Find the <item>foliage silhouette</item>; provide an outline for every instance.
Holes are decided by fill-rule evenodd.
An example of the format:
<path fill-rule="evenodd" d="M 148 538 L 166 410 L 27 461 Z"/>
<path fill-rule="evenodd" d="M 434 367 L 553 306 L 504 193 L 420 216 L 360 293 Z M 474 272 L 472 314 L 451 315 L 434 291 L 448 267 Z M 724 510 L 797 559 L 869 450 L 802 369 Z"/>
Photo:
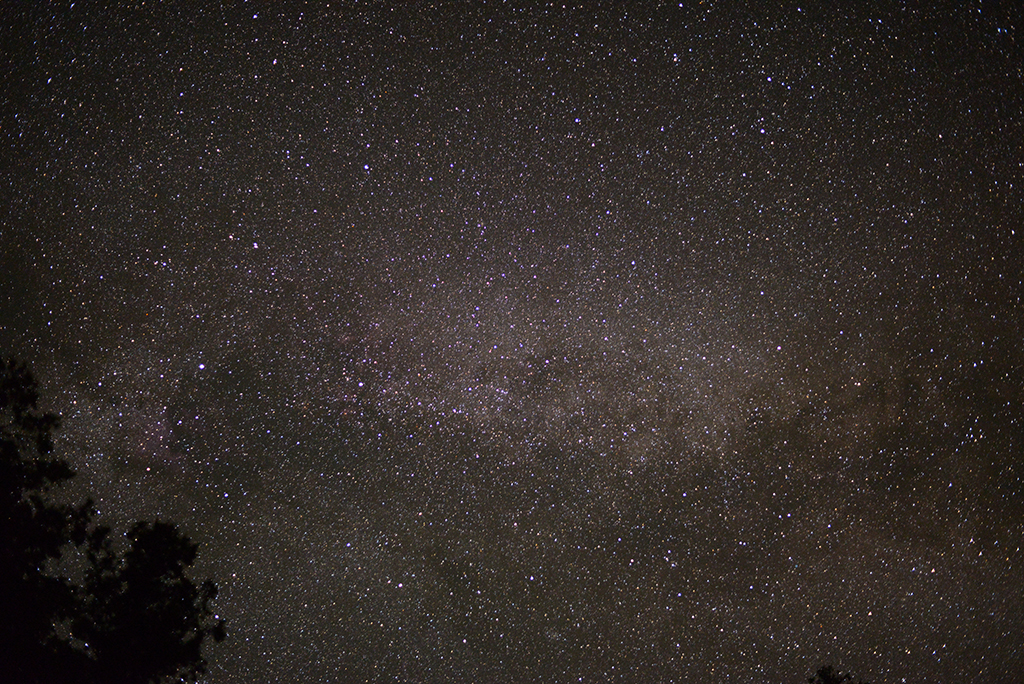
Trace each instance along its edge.
<path fill-rule="evenodd" d="M 52 680 L 63 662 L 71 655 L 66 645 L 58 642 L 53 627 L 54 620 L 66 620 L 73 614 L 74 588 L 66 581 L 42 572 L 43 568 L 60 559 L 63 547 L 69 540 L 80 545 L 84 540 L 89 504 L 78 510 L 49 503 L 44 498 L 49 488 L 69 480 L 74 474 L 64 461 L 47 459 L 53 448 L 51 436 L 60 423 L 56 416 L 38 412 L 36 386 L 26 366 L 12 361 L 0 361 L 0 592 L 7 619 L 0 621 L 0 670 L 10 674 L 15 681 Z"/>
<path fill-rule="evenodd" d="M 808 679 L 808 684 L 845 684 L 853 679 L 853 675 L 849 673 L 841 673 L 830 665 L 826 665 L 819 668 L 814 676 Z M 858 684 L 870 684 L 870 682 L 866 682 L 862 680 L 858 680 Z"/>
<path fill-rule="evenodd" d="M 8 681 L 22 683 L 44 682 L 148 684 L 168 677 L 194 682 L 207 668 L 200 649 L 207 637 L 224 640 L 224 622 L 211 613 L 217 587 L 209 580 L 197 586 L 184 574 L 196 559 L 198 546 L 168 522 L 139 522 L 125 536 L 129 546 L 122 554 L 109 527 L 94 524 L 91 500 L 76 508 L 51 501 L 49 491 L 74 477 L 74 471 L 61 459 L 48 458 L 53 450 L 52 435 L 59 425 L 58 416 L 38 411 L 38 388 L 26 365 L 13 360 L 0 360 L 0 605 L 4 606 L 6 620 L 0 621 L 0 670 Z M 80 581 L 74 582 L 57 571 L 69 556 L 85 564 Z"/>

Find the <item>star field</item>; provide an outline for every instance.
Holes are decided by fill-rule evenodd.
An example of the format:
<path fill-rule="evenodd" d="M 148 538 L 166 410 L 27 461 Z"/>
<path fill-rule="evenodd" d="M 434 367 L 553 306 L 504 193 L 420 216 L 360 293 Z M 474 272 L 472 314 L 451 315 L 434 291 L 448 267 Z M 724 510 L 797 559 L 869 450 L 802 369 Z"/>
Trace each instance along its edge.
<path fill-rule="evenodd" d="M 1021 10 L 996 3 L 965 2 L 943 10 L 896 3 L 766 8 L 729 3 L 164 3 L 139 8 L 78 3 L 22 3 L 0 9 L 0 351 L 29 360 L 63 426 L 60 449 L 79 472 L 72 497 L 89 492 L 112 524 L 158 515 L 178 522 L 201 546 L 197 575 L 216 579 L 230 638 L 208 651 L 209 682 L 800 682 L 824 662 L 877 682 L 997 681 L 1024 666 L 1024 246 L 1024 58 Z"/>

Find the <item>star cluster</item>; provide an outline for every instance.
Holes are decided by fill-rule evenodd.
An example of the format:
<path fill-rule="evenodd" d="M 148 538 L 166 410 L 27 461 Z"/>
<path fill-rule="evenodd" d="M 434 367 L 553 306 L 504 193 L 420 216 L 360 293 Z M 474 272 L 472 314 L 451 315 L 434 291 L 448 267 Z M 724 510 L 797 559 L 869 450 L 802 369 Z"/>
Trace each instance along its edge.
<path fill-rule="evenodd" d="M 153 515 L 177 520 L 202 546 L 198 571 L 217 580 L 230 638 L 210 651 L 209 681 L 797 682 L 825 661 L 879 682 L 983 681 L 1024 667 L 1021 539 L 1024 534 L 1024 249 L 1021 244 L 1024 95 L 1022 12 L 973 1 L 946 11 L 896 4 L 747 6 L 735 3 L 168 3 L 107 7 L 84 3 L 23 3 L 1 9 L 0 344 L 31 363 L 64 422 L 62 449 L 111 522 Z"/>

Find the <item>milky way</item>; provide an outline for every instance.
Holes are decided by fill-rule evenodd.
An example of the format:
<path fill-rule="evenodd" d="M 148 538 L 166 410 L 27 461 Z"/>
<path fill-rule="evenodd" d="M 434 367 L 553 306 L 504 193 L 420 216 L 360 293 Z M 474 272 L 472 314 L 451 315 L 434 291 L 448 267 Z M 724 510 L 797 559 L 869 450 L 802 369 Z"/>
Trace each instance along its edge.
<path fill-rule="evenodd" d="M 64 416 L 60 449 L 79 471 L 72 496 L 91 493 L 112 525 L 154 515 L 175 520 L 202 545 L 197 573 L 217 580 L 230 638 L 209 650 L 209 682 L 607 682 L 802 681 L 823 662 L 880 682 L 991 681 L 1023 667 L 1024 250 L 1021 246 L 1024 78 L 1020 12 L 972 2 L 941 12 L 888 4 L 759 10 L 728 3 L 606 3 L 572 9 L 532 3 L 278 3 L 105 9 L 88 3 L 23 5 L 1 9 L 0 347 L 31 362 L 52 408 Z"/>

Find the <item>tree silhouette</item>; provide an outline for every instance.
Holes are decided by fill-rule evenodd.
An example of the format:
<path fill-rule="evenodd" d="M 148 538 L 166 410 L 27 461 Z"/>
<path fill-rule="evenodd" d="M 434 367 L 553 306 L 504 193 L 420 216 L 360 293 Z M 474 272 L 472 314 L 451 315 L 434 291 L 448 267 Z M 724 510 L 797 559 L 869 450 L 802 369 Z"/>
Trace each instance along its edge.
<path fill-rule="evenodd" d="M 0 360 L 0 599 L 5 619 L 0 621 L 0 669 L 5 681 L 23 683 L 44 682 L 145 684 L 170 677 L 193 682 L 206 670 L 201 648 L 207 636 L 219 641 L 224 638 L 224 622 L 212 614 L 211 602 L 216 595 L 216 585 L 208 581 L 197 586 L 184 574 L 194 561 L 199 547 L 169 522 L 139 522 L 125 535 L 129 547 L 121 554 L 109 527 L 94 524 L 91 500 L 76 508 L 51 501 L 49 489 L 67 482 L 76 474 L 64 460 L 49 458 L 53 448 L 52 435 L 59 425 L 58 416 L 38 411 L 38 388 L 26 365 L 12 360 Z M 81 580 L 76 583 L 59 573 L 62 560 L 75 555 L 85 564 Z"/>
<path fill-rule="evenodd" d="M 186 569 L 194 562 L 198 546 L 180 533 L 174 525 L 164 522 L 139 522 L 128 532 L 129 548 L 122 556 L 114 552 L 108 528 L 98 528 L 89 535 L 89 568 L 81 593 L 82 608 L 72 623 L 72 634 L 84 644 L 84 653 L 94 661 L 95 681 L 103 682 L 143 683 L 153 681 L 159 673 L 194 681 L 205 669 L 201 648 L 205 637 L 211 634 L 218 642 L 224 638 L 223 621 L 211 622 L 210 602 L 216 595 L 216 586 L 208 580 L 198 587 L 184 575 Z"/>
<path fill-rule="evenodd" d="M 74 655 L 68 644 L 59 641 L 53 623 L 70 619 L 75 609 L 75 591 L 68 581 L 46 573 L 47 567 L 60 560 L 66 543 L 84 543 L 91 506 L 88 502 L 79 509 L 47 502 L 48 489 L 72 478 L 74 473 L 64 460 L 46 458 L 53 450 L 52 435 L 59 425 L 57 416 L 38 412 L 36 384 L 25 364 L 0 360 L 0 595 L 6 618 L 0 622 L 0 671 L 8 673 L 14 681 L 53 681 Z"/>
<path fill-rule="evenodd" d="M 853 679 L 853 675 L 849 673 L 841 673 L 830 665 L 826 665 L 819 668 L 814 676 L 808 679 L 808 684 L 845 684 Z M 871 684 L 862 680 L 858 680 L 858 684 Z"/>

